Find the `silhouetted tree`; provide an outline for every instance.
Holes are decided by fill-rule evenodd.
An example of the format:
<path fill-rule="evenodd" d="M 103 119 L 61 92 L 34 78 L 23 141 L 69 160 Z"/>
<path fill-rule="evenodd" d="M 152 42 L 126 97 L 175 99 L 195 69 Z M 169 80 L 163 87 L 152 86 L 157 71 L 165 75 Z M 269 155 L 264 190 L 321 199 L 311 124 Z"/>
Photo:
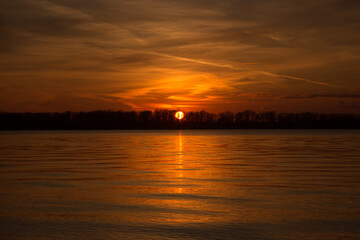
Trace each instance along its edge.
<path fill-rule="evenodd" d="M 74 112 L 52 113 L 12 113 L 0 112 L 0 130 L 25 129 L 125 129 L 216 129 L 237 128 L 241 129 L 250 128 L 360 128 L 360 116 L 355 114 L 334 114 L 303 112 L 305 113 L 296 113 L 256 112 L 248 110 L 243 112 L 239 112 L 235 114 L 229 111 L 217 114 L 211 113 L 204 111 L 196 112 L 192 111 L 185 113 L 184 119 L 179 120 L 174 117 L 176 110 L 155 110 L 154 112 L 148 111 L 135 112 L 113 111 Z"/>

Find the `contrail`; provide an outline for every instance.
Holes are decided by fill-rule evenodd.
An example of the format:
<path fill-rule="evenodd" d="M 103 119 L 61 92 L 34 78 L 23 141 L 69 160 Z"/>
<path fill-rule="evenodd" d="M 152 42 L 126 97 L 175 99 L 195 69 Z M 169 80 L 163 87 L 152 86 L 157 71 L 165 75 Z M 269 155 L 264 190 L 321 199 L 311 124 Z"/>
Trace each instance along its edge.
<path fill-rule="evenodd" d="M 302 81 L 310 83 L 317 85 L 325 86 L 330 87 L 342 89 L 351 90 L 353 89 L 351 89 L 337 85 L 323 82 L 311 80 L 303 78 L 290 76 L 289 75 L 277 74 L 272 73 L 263 71 L 260 71 L 258 72 L 268 76 L 284 78 L 288 78 L 290 79 Z"/>
<path fill-rule="evenodd" d="M 351 90 L 353 89 L 351 89 L 334 84 L 306 79 L 305 78 L 295 77 L 287 75 L 271 73 L 272 72 L 260 71 L 252 69 L 247 66 L 243 68 L 241 68 L 228 64 L 220 64 L 212 62 L 205 61 L 199 60 L 183 57 L 175 56 L 168 54 L 161 53 L 155 52 L 147 52 L 148 54 L 165 57 L 167 58 L 171 58 L 179 60 L 197 63 L 224 68 L 227 68 L 233 70 L 252 70 L 265 75 L 275 77 L 282 78 L 286 78 L 300 81 L 307 82 L 312 84 L 341 89 Z"/>
<path fill-rule="evenodd" d="M 153 55 L 170 58 L 191 62 L 198 63 L 202 64 L 207 65 L 218 67 L 231 69 L 234 70 L 241 70 L 241 69 L 232 65 L 225 64 L 221 64 L 205 61 L 199 60 L 183 57 L 176 56 L 172 55 L 155 52 L 145 52 L 152 55 Z"/>

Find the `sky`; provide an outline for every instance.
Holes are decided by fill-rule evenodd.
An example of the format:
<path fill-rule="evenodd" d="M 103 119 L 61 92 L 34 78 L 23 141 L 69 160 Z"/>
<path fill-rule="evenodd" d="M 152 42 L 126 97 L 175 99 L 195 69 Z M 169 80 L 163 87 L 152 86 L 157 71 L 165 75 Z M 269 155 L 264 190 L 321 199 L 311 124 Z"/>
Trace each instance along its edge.
<path fill-rule="evenodd" d="M 311 111 L 315 112 L 360 113 L 360 0 L 228 0 L 224 1 L 212 0 L 10 0 L 0 1 L 0 111 L 21 112 L 89 111 L 94 110 L 151 110 L 164 108 L 191 111 L 205 110 L 210 112 L 239 111 L 249 110 L 260 111 L 297 112 Z"/>

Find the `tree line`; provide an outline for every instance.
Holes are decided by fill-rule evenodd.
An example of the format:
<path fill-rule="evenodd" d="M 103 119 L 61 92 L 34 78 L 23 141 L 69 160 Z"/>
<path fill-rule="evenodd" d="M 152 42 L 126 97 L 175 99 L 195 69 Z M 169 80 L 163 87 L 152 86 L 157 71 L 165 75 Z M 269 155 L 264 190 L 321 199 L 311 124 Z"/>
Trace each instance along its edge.
<path fill-rule="evenodd" d="M 255 112 L 250 110 L 234 113 L 229 111 L 215 114 L 204 111 L 195 111 L 186 112 L 184 117 L 181 121 L 175 118 L 175 110 L 135 111 L 109 111 L 74 112 L 34 113 L 16 113 L 0 112 L 0 130 L 35 130 L 94 129 L 200 129 L 360 129 L 360 115 L 356 114 L 316 113 L 311 112 L 297 113 Z"/>

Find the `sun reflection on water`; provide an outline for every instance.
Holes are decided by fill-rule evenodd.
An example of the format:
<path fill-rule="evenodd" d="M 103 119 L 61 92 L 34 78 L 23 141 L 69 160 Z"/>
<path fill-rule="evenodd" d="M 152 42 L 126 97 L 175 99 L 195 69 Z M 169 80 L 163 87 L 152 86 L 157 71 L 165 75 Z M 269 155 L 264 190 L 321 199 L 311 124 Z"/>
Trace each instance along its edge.
<path fill-rule="evenodd" d="M 183 165 L 183 140 L 181 131 L 180 131 L 178 136 L 177 137 L 177 150 L 178 154 L 177 169 L 177 177 L 179 181 L 179 185 L 181 185 L 182 180 L 183 176 L 183 171 L 182 173 Z M 181 193 L 183 192 L 183 188 L 182 187 L 178 187 L 177 189 L 177 193 Z"/>

